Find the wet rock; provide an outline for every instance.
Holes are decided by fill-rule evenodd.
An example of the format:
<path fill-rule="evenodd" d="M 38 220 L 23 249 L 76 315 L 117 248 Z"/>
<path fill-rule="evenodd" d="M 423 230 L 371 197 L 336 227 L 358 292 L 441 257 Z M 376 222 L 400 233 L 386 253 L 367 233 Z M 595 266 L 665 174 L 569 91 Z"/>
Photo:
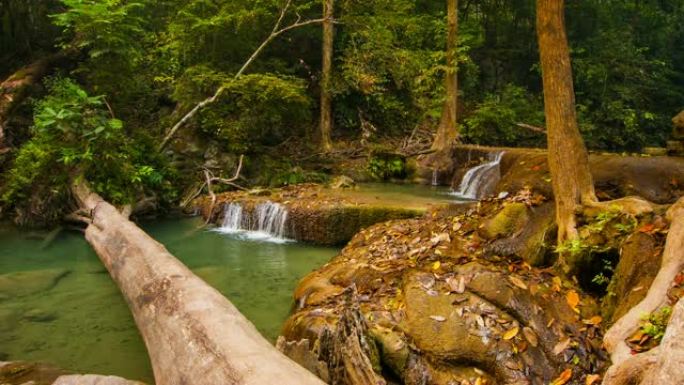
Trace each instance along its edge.
<path fill-rule="evenodd" d="M 52 288 L 71 271 L 64 269 L 46 269 L 44 270 L 38 270 L 14 272 L 0 275 L 0 295 L 4 295 L 10 297 L 16 297 L 29 295 L 41 292 Z"/>
<path fill-rule="evenodd" d="M 127 380 L 123 378 L 114 376 L 109 376 L 86 374 L 88 375 L 67 375 L 58 377 L 52 385 L 145 385 L 140 382 Z"/>
<path fill-rule="evenodd" d="M 16 310 L 7 308 L 0 308 L 0 331 L 4 331 L 13 329 L 17 325 L 20 318 L 19 314 Z"/>
<path fill-rule="evenodd" d="M 34 322 L 50 322 L 55 320 L 58 318 L 56 314 L 52 312 L 47 311 L 40 309 L 32 309 L 23 314 L 23 318 L 29 321 Z"/>
<path fill-rule="evenodd" d="M 661 260 L 660 256 L 661 250 L 658 249 L 658 242 L 653 235 L 642 232 L 635 232 L 622 243 L 619 263 L 617 265 L 609 289 L 609 293 L 603 301 L 603 317 L 608 320 L 616 321 L 644 298 L 660 268 Z"/>
<path fill-rule="evenodd" d="M 338 176 L 333 179 L 330 183 L 330 188 L 335 189 L 341 189 L 350 188 L 354 187 L 356 183 L 355 182 L 352 178 L 348 177 L 349 176 L 341 175 L 343 176 Z"/>
<path fill-rule="evenodd" d="M 390 373 L 405 385 L 446 384 L 489 380 L 491 384 L 549 384 L 565 370 L 572 369 L 573 374 L 569 384 L 583 384 L 585 375 L 601 371 L 607 357 L 601 351 L 601 333 L 599 324 L 585 322 L 599 313 L 595 301 L 582 293 L 575 283 L 555 277 L 549 270 L 531 268 L 516 257 L 505 258 L 489 249 L 493 243 L 517 237 L 520 245 L 526 244 L 523 236 L 534 236 L 537 231 L 510 231 L 514 226 L 503 226 L 507 230 L 497 233 L 501 238 L 489 240 L 479 236 L 480 225 L 506 210 L 525 212 L 529 219 L 553 217 L 553 212 L 535 200 L 531 194 L 518 194 L 503 201 L 485 201 L 465 214 L 456 217 L 444 216 L 387 222 L 365 229 L 355 236 L 338 257 L 301 281 L 295 293 L 298 309 L 283 328 L 283 337 L 291 343 L 307 339 L 312 347 L 321 346 L 320 337 L 334 335 L 342 312 L 348 305 L 344 293 L 352 286 L 358 290 L 358 306 L 367 324 L 369 337 L 374 342 L 382 369 L 376 373 Z M 368 356 L 369 362 L 376 362 L 376 358 Z"/>
<path fill-rule="evenodd" d="M 480 230 L 480 233 L 483 238 L 492 240 L 493 239 L 508 237 L 519 231 L 528 223 L 529 219 L 527 212 L 527 207 L 525 204 L 517 202 L 513 202 L 505 205 L 502 209 L 491 218 L 485 222 Z"/>
<path fill-rule="evenodd" d="M 28 383 L 36 385 L 51 385 L 57 378 L 66 372 L 51 365 L 23 362 L 0 362 L 0 384 L 5 385 L 23 385 Z"/>

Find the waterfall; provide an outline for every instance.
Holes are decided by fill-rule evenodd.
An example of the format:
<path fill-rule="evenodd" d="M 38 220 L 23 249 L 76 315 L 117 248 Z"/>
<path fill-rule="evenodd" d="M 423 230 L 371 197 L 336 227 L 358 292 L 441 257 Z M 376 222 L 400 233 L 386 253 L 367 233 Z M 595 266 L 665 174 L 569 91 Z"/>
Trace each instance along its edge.
<path fill-rule="evenodd" d="M 438 184 L 438 170 L 436 169 L 434 169 L 432 175 L 432 186 L 437 186 Z"/>
<path fill-rule="evenodd" d="M 244 209 L 242 204 L 233 202 L 225 205 L 224 210 L 224 216 L 221 225 L 216 231 L 229 234 L 239 234 L 242 238 L 280 242 L 286 241 L 285 236 L 286 223 L 288 214 L 287 210 L 283 205 L 269 201 L 257 204 L 252 213 Z"/>
<path fill-rule="evenodd" d="M 500 170 L 499 165 L 505 152 L 498 152 L 488 154 L 488 161 L 482 164 L 472 168 L 466 172 L 460 184 L 458 191 L 454 191 L 452 194 L 458 197 L 468 199 L 478 199 L 487 193 L 489 189 L 499 181 L 500 177 Z"/>

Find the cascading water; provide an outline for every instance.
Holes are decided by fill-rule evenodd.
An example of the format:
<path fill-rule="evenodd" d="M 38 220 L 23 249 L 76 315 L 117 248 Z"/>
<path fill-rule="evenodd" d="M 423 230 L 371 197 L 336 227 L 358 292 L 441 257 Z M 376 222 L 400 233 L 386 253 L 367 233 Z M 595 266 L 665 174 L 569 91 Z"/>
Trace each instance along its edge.
<path fill-rule="evenodd" d="M 437 186 L 438 184 L 438 170 L 436 169 L 434 169 L 432 175 L 432 181 L 431 185 L 433 186 Z"/>
<path fill-rule="evenodd" d="M 498 182 L 500 178 L 500 162 L 505 152 L 499 152 L 497 153 L 490 153 L 488 157 L 489 161 L 468 170 L 461 181 L 458 191 L 454 191 L 452 194 L 460 198 L 471 199 L 478 199 L 488 192 L 489 188 Z"/>
<path fill-rule="evenodd" d="M 224 216 L 221 227 L 216 230 L 223 233 L 235 234 L 239 234 L 247 238 L 280 242 L 286 241 L 285 236 L 286 223 L 288 214 L 287 210 L 283 205 L 269 201 L 256 205 L 253 212 L 246 211 L 240 203 L 231 203 L 226 205 L 224 209 Z"/>

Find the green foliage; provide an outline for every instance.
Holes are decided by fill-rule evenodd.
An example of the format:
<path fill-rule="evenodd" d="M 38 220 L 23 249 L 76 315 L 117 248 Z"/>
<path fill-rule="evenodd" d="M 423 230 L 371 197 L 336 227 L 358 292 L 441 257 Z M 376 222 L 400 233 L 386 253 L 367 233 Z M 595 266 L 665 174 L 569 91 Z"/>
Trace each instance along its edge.
<path fill-rule="evenodd" d="M 122 122 L 109 116 L 102 97 L 89 96 L 80 86 L 70 79 L 54 78 L 47 82 L 49 95 L 35 104 L 33 138 L 21 148 L 8 175 L 2 197 L 5 204 L 14 206 L 26 217 L 26 221 L 48 222 L 58 220 L 68 207 L 69 184 L 73 177 L 83 176 L 91 183 L 94 190 L 115 204 L 132 203 L 147 190 L 155 190 L 168 197 L 172 192 L 161 163 L 145 145 L 143 138 L 133 141 L 124 130 Z M 35 204 L 42 206 L 44 201 L 51 202 L 52 211 L 43 213 L 35 211 Z"/>
<path fill-rule="evenodd" d="M 384 152 L 373 152 L 370 157 L 368 163 L 367 168 L 370 174 L 376 178 L 382 180 L 388 180 L 394 178 L 402 179 L 406 177 L 408 172 L 407 167 L 406 160 L 403 156 L 396 154 Z"/>
<path fill-rule="evenodd" d="M 253 151 L 258 145 L 271 145 L 276 144 L 293 135 L 301 135 L 310 119 L 310 110 L 311 102 L 305 91 L 305 84 L 298 79 L 268 74 L 246 75 L 234 80 L 230 80 L 223 84 L 224 91 L 217 102 L 199 113 L 198 121 L 203 133 L 223 143 L 228 151 L 243 153 Z"/>
<path fill-rule="evenodd" d="M 642 320 L 643 321 L 640 328 L 643 333 L 650 336 L 654 340 L 659 343 L 662 339 L 664 335 L 672 313 L 672 308 L 668 306 L 665 306 L 657 311 L 644 316 Z"/>
<path fill-rule="evenodd" d="M 473 112 L 465 119 L 462 128 L 462 137 L 467 141 L 480 144 L 501 145 L 506 146 L 535 145 L 539 146 L 545 144 L 545 135 L 517 126 L 518 122 L 538 126 L 543 126 L 544 117 L 543 112 L 543 105 L 540 99 L 531 95 L 524 88 L 509 84 L 499 92 L 486 95 L 483 101 L 476 105 Z"/>

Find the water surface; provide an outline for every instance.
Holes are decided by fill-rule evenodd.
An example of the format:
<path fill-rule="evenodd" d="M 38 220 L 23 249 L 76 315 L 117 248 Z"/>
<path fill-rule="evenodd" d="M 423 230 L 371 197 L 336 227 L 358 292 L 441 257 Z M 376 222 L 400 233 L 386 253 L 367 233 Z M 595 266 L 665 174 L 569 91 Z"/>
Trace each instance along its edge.
<path fill-rule="evenodd" d="M 47 235 L 21 231 L 11 227 L 2 227 L 0 231 L 0 291 L 4 282 L 6 290 L 0 292 L 0 360 L 44 361 L 73 371 L 117 375 L 152 383 L 152 375 L 145 348 L 123 298 L 95 254 L 79 232 L 63 232 L 47 248 L 39 238 Z M 316 247 L 293 243 L 272 243 L 246 240 L 230 235 L 198 229 L 202 222 L 195 219 L 161 221 L 143 224 L 144 228 L 190 268 L 225 295 L 243 312 L 267 338 L 274 340 L 291 309 L 293 289 L 300 278 L 326 262 L 337 253 L 338 249 Z"/>

